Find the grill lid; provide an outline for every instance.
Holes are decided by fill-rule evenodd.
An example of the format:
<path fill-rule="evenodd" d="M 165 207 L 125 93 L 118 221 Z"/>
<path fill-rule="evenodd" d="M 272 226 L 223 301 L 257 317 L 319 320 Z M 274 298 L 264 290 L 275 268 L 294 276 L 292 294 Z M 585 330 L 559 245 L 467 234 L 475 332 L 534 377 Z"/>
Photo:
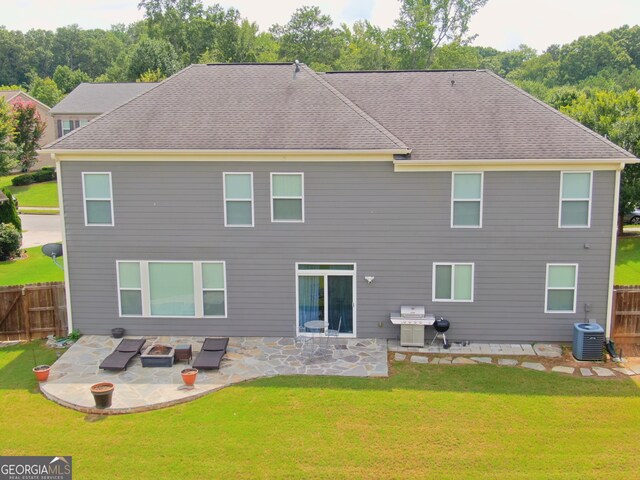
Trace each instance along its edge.
<path fill-rule="evenodd" d="M 400 312 L 401 318 L 412 319 L 421 319 L 425 317 L 425 306 L 401 306 Z"/>

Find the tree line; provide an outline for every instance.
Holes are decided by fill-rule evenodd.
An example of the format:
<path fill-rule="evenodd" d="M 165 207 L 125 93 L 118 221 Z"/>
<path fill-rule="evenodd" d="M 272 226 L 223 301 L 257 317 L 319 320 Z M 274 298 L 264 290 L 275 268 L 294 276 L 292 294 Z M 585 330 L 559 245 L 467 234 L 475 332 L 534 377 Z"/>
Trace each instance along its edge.
<path fill-rule="evenodd" d="M 316 6 L 305 6 L 297 9 L 286 24 L 276 24 L 264 31 L 234 8 L 223 9 L 220 5 L 206 6 L 199 0 L 141 0 L 138 6 L 144 13 L 144 19 L 129 25 L 116 25 L 108 29 L 82 29 L 74 25 L 59 28 L 55 31 L 44 30 L 14 31 L 0 27 L 0 85 L 25 88 L 43 103 L 53 105 L 81 82 L 159 81 L 192 63 L 291 62 L 297 59 L 318 71 L 341 70 L 470 69 L 489 69 L 613 141 L 638 157 L 640 150 L 640 26 L 625 26 L 595 35 L 581 37 L 566 45 L 552 45 L 540 53 L 526 45 L 507 51 L 471 45 L 475 37 L 468 32 L 470 19 L 489 0 L 400 0 L 400 14 L 391 28 L 383 29 L 364 20 L 338 26 Z M 634 166 L 625 169 L 621 210 L 626 213 L 640 204 L 640 171 Z"/>

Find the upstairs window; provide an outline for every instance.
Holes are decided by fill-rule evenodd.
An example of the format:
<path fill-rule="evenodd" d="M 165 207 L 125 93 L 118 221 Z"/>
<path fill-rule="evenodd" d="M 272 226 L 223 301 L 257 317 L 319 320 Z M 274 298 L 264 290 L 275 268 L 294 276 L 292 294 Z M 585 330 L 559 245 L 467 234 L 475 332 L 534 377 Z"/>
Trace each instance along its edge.
<path fill-rule="evenodd" d="M 85 172 L 82 174 L 83 182 L 83 191 L 85 211 L 85 226 L 113 226 L 113 208 L 111 172 L 101 173 L 89 173 Z"/>
<path fill-rule="evenodd" d="M 304 222 L 304 182 L 302 173 L 271 173 L 271 186 L 272 222 Z"/>
<path fill-rule="evenodd" d="M 63 136 L 69 133 L 74 130 L 75 126 L 75 124 L 74 120 L 62 120 L 61 123 L 61 132 L 62 136 Z"/>
<path fill-rule="evenodd" d="M 586 228 L 590 227 L 590 221 L 592 189 L 592 172 L 561 172 L 561 179 L 559 226 L 561 228 Z"/>
<path fill-rule="evenodd" d="M 480 228 L 482 224 L 483 173 L 464 173 L 452 173 L 452 199 L 451 228 Z"/>
<path fill-rule="evenodd" d="M 249 172 L 247 173 L 224 173 L 225 222 L 225 226 L 244 227 L 254 227 L 253 192 L 253 174 Z"/>

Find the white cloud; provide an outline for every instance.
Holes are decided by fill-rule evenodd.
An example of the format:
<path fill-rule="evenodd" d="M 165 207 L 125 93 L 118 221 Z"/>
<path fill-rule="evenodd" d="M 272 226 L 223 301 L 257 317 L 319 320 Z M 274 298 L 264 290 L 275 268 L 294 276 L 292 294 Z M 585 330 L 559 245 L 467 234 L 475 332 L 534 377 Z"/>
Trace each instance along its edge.
<path fill-rule="evenodd" d="M 640 24 L 640 1 L 636 0 L 527 0 L 489 0 L 488 4 L 471 20 L 470 29 L 472 33 L 478 33 L 475 45 L 492 46 L 501 50 L 515 48 L 521 43 L 525 43 L 541 52 L 550 45 L 568 43 L 583 35 L 591 35 L 627 24 L 631 25 Z"/>
<path fill-rule="evenodd" d="M 3 14 L 0 18 L 0 24 L 10 29 L 25 31 L 34 28 L 54 30 L 59 27 L 76 23 L 83 28 L 109 28 L 112 24 L 123 23 L 128 24 L 142 18 L 142 14 L 137 8 L 137 0 L 37 0 L 3 0 Z"/>
<path fill-rule="evenodd" d="M 640 0 L 490 0 L 472 20 L 470 26 L 471 32 L 479 35 L 474 44 L 504 49 L 516 48 L 521 42 L 542 51 L 553 43 L 567 43 L 582 35 L 590 35 L 626 24 L 640 24 Z M 10 29 L 19 29 L 25 31 L 31 28 L 53 29 L 76 22 L 81 28 L 108 28 L 111 24 L 122 23 L 128 24 L 143 18 L 143 13 L 137 9 L 138 0 L 2 0 L 3 12 L 0 23 Z M 391 27 L 398 15 L 400 2 L 395 0 L 278 0 L 271 2 L 263 0 L 218 0 L 226 8 L 233 6 L 239 9 L 243 16 L 257 22 L 262 30 L 266 30 L 275 23 L 285 24 L 296 9 L 305 4 L 319 6 L 323 12 L 331 16 L 336 27 L 343 22 L 350 24 L 357 18 L 369 17 L 370 22 L 384 28 Z M 217 0 L 203 0 L 206 5 L 213 5 Z"/>

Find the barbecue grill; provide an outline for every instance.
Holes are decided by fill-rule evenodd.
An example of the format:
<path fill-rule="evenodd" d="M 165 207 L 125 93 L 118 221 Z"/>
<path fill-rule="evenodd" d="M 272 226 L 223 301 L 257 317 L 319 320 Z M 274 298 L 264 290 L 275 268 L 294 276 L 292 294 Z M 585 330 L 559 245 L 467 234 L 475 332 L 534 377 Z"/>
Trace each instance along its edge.
<path fill-rule="evenodd" d="M 433 325 L 435 321 L 435 317 L 430 314 L 425 314 L 425 306 L 402 306 L 399 313 L 391 314 L 390 319 L 393 324 L 401 326 L 401 331 L 400 342 L 401 346 L 425 347 L 425 340 L 424 327 L 427 325 Z"/>
<path fill-rule="evenodd" d="M 431 342 L 432 346 L 440 336 L 443 341 L 443 348 L 448 349 L 450 345 L 447 342 L 446 337 L 446 333 L 450 327 L 450 322 L 442 317 L 441 317 L 435 321 L 433 325 L 436 332 L 436 334 Z"/>

